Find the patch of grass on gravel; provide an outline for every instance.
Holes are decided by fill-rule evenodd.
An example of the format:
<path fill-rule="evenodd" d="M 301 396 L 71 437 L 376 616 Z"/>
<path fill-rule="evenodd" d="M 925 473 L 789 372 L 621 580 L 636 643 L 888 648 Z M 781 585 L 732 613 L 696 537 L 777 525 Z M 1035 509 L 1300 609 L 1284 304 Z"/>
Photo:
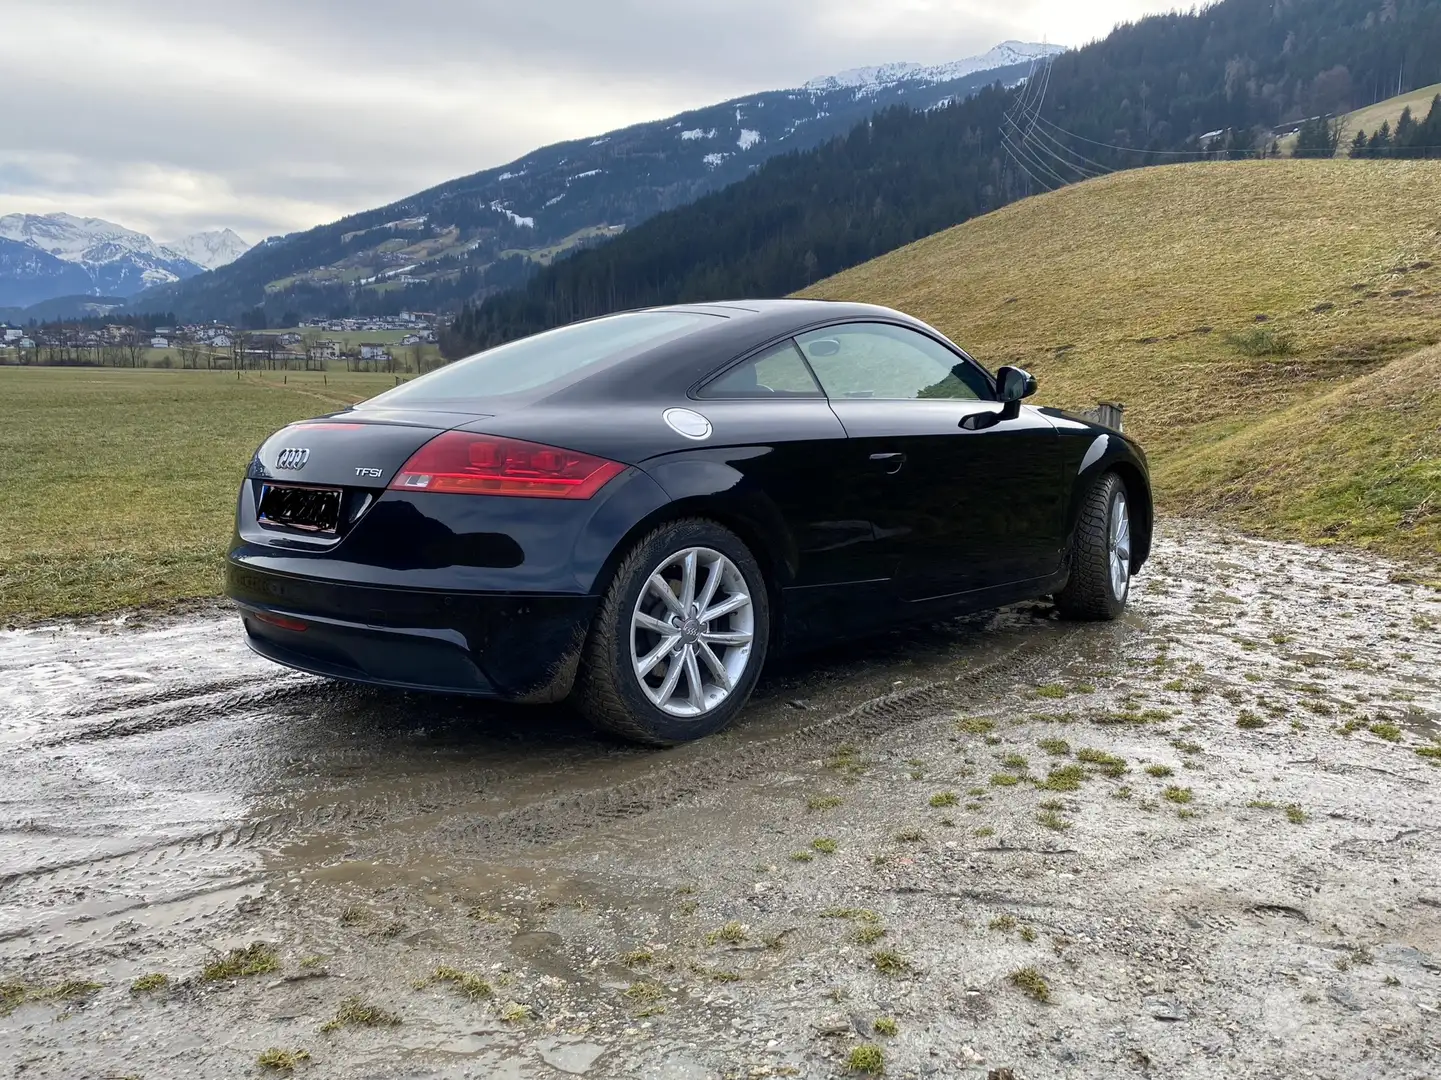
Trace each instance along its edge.
<path fill-rule="evenodd" d="M 1441 746 L 1426 746 L 1416 748 L 1415 753 L 1433 764 L 1441 765 Z"/>
<path fill-rule="evenodd" d="M 499 1014 L 501 1020 L 509 1024 L 520 1025 L 529 1022 L 534 1016 L 534 1011 L 530 1005 L 513 1001 L 508 1001 L 501 1008 Z"/>
<path fill-rule="evenodd" d="M 811 847 L 817 852 L 824 854 L 834 854 L 838 849 L 838 842 L 831 838 L 821 837 L 814 839 L 811 843 Z"/>
<path fill-rule="evenodd" d="M 852 1048 L 846 1058 L 846 1067 L 850 1072 L 872 1075 L 881 1075 L 884 1070 L 884 1055 L 881 1047 L 875 1044 L 865 1043 Z"/>
<path fill-rule="evenodd" d="M 873 1029 L 876 1034 L 889 1037 L 897 1035 L 899 1030 L 897 1022 L 893 1018 L 885 1017 L 880 1017 L 875 1020 L 873 1024 Z"/>
<path fill-rule="evenodd" d="M 865 945 L 874 944 L 887 934 L 887 930 L 881 925 L 868 923 L 857 927 L 849 938 L 857 944 Z"/>
<path fill-rule="evenodd" d="M 59 1002 L 70 1001 L 86 997 L 102 989 L 101 984 L 93 981 L 80 979 L 66 979 L 52 985 L 27 984 L 19 980 L 0 982 L 0 1017 L 7 1016 L 21 1004 L 28 1002 Z"/>
<path fill-rule="evenodd" d="M 825 794 L 827 795 L 813 795 L 807 799 L 807 808 L 812 811 L 821 811 L 831 809 L 842 805 L 843 800 L 840 796 Z"/>
<path fill-rule="evenodd" d="M 257 1058 L 257 1065 L 262 1068 L 283 1072 L 291 1072 L 301 1063 L 310 1059 L 310 1055 L 308 1051 L 302 1049 L 296 1050 L 272 1047 L 262 1052 Z"/>
<path fill-rule="evenodd" d="M 1146 767 L 1145 772 L 1152 777 L 1163 778 L 1172 776 L 1174 772 L 1172 768 L 1168 766 L 1160 764 L 1154 764 Z"/>
<path fill-rule="evenodd" d="M 1045 684 L 1038 687 L 1032 692 L 1032 696 L 1036 698 L 1051 699 L 1062 699 L 1066 697 L 1068 692 L 1065 686 L 1061 684 Z"/>
<path fill-rule="evenodd" d="M 432 980 L 452 983 L 465 997 L 472 1001 L 477 1001 L 492 997 L 495 992 L 488 981 L 476 974 L 465 972 L 454 967 L 446 965 L 440 965 L 433 971 Z"/>
<path fill-rule="evenodd" d="M 991 919 L 989 925 L 990 929 L 1006 933 L 1015 929 L 1017 925 L 1017 921 L 1011 914 L 1002 914 Z"/>
<path fill-rule="evenodd" d="M 1078 761 L 1095 766 L 1105 775 L 1112 778 L 1117 778 L 1123 775 L 1127 771 L 1128 765 L 1126 759 L 1094 748 L 1083 748 L 1076 753 Z"/>
<path fill-rule="evenodd" d="M 1052 769 L 1044 781 L 1039 781 L 1036 785 L 1039 789 L 1051 791 L 1065 792 L 1078 790 L 1086 777 L 1085 770 L 1079 765 L 1072 764 Z"/>
<path fill-rule="evenodd" d="M 1252 730 L 1259 729 L 1265 726 L 1266 722 L 1263 718 L 1254 712 L 1247 710 L 1243 710 L 1239 715 L 1236 721 L 1236 727 L 1246 730 Z"/>
<path fill-rule="evenodd" d="M 139 994 L 157 991 L 166 987 L 169 982 L 169 976 L 162 973 L 150 973 L 136 978 L 132 983 L 130 988 L 131 994 Z"/>
<path fill-rule="evenodd" d="M 1014 786 L 1020 783 L 1020 779 L 1017 775 L 1009 773 L 998 773 L 991 776 L 990 781 L 991 785 L 1005 787 Z"/>
<path fill-rule="evenodd" d="M 270 973 L 278 970 L 280 966 L 279 958 L 270 946 L 262 942 L 256 942 L 244 948 L 233 949 L 223 957 L 216 959 L 202 969 L 201 976 L 202 980 L 211 981 Z"/>
<path fill-rule="evenodd" d="M 706 943 L 710 945 L 723 944 L 738 945 L 746 940 L 748 932 L 746 926 L 738 921 L 733 920 L 728 922 L 718 929 L 710 932 L 706 935 Z"/>
<path fill-rule="evenodd" d="M 957 805 L 959 800 L 957 794 L 951 790 L 934 794 L 929 798 L 929 805 L 934 808 L 939 808 Z"/>
<path fill-rule="evenodd" d="M 896 834 L 895 838 L 898 842 L 907 843 L 918 843 L 924 840 L 923 832 L 913 829 L 900 832 Z"/>
<path fill-rule="evenodd" d="M 1394 742 L 1399 742 L 1402 737 L 1402 729 L 1393 723 L 1377 721 L 1368 725 L 1367 730 L 1380 738 Z"/>
<path fill-rule="evenodd" d="M 1300 806 L 1296 804 L 1291 804 L 1285 807 L 1285 813 L 1288 821 L 1294 824 L 1303 824 L 1309 817 Z"/>
<path fill-rule="evenodd" d="M 894 977 L 898 977 L 909 973 L 912 969 L 911 963 L 894 951 L 888 950 L 881 950 L 872 953 L 870 958 L 876 970 L 883 975 Z"/>
<path fill-rule="evenodd" d="M 321 1025 L 320 1030 L 327 1033 L 346 1027 L 355 1026 L 373 1027 L 399 1025 L 401 1021 L 399 1016 L 372 1004 L 366 1002 L 358 996 L 350 995 L 341 1001 L 333 1018 Z"/>
<path fill-rule="evenodd" d="M 1163 791 L 1163 798 L 1175 804 L 1190 804 L 1193 800 L 1193 789 L 1171 785 Z"/>
<path fill-rule="evenodd" d="M 663 987 L 652 981 L 638 981 L 631 984 L 624 992 L 625 996 L 637 1004 L 652 1004 L 664 998 L 665 994 Z"/>
<path fill-rule="evenodd" d="M 994 721 L 985 717 L 971 717 L 958 719 L 955 724 L 960 733 L 983 735 L 993 731 L 995 727 Z"/>
<path fill-rule="evenodd" d="M 878 923 L 882 920 L 878 913 L 870 909 L 852 908 L 829 908 L 819 914 L 819 918 L 853 920 L 868 923 Z"/>
<path fill-rule="evenodd" d="M 1008 981 L 1034 1000 L 1044 1003 L 1050 1001 L 1050 988 L 1044 977 L 1032 967 L 1024 967 L 1008 975 Z"/>
<path fill-rule="evenodd" d="M 814 860 L 814 854 L 806 850 L 800 850 L 791 853 L 789 857 L 791 860 L 802 863 L 808 863 Z"/>
<path fill-rule="evenodd" d="M 1037 815 L 1037 822 L 1046 828 L 1058 831 L 1065 831 L 1072 827 L 1070 822 L 1066 820 L 1053 810 L 1045 810 Z"/>
<path fill-rule="evenodd" d="M 1004 768 L 1023 772 L 1027 770 L 1029 765 L 1028 759 L 1023 755 L 1016 753 L 1011 753 L 1002 758 L 1001 764 Z"/>
<path fill-rule="evenodd" d="M 1070 745 L 1065 739 L 1055 738 L 1049 738 L 1038 741 L 1037 746 L 1051 756 L 1067 756 L 1070 752 Z"/>

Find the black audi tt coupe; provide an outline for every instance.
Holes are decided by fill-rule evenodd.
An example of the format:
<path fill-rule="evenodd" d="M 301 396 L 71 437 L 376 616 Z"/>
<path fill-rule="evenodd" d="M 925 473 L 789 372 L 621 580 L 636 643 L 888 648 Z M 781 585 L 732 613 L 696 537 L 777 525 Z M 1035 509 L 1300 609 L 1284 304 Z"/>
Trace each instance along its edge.
<path fill-rule="evenodd" d="M 675 744 L 720 730 L 742 709 L 768 656 L 938 613 L 976 610 L 1049 595 L 1066 617 L 1116 619 L 1149 550 L 1153 517 L 1146 456 L 1127 436 L 1056 410 L 1023 405 L 1036 380 L 1013 366 L 991 374 L 929 325 L 887 308 L 798 299 L 674 306 L 598 317 L 499 346 L 410 381 L 342 412 L 282 428 L 257 450 L 241 489 L 226 579 L 254 651 L 290 667 L 359 683 L 538 702 L 570 699 L 599 727 L 651 745 Z"/>

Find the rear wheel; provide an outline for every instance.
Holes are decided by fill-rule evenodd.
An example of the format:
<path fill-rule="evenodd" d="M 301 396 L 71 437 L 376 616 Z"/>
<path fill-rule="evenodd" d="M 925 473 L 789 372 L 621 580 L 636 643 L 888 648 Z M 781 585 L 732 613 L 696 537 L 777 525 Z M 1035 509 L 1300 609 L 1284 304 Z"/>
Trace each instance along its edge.
<path fill-rule="evenodd" d="M 747 701 L 763 664 L 768 643 L 769 607 L 765 582 L 755 558 L 740 539 L 719 524 L 700 518 L 664 524 L 641 540 L 622 562 L 605 596 L 587 641 L 573 699 L 582 712 L 598 727 L 631 740 L 654 745 L 672 745 L 712 734 L 730 723 Z"/>
<path fill-rule="evenodd" d="M 1087 495 L 1073 535 L 1069 558 L 1070 576 L 1067 585 L 1054 597 L 1059 611 L 1066 618 L 1088 620 L 1115 620 L 1124 612 L 1129 594 L 1131 575 L 1131 535 L 1130 510 L 1125 485 L 1115 473 L 1107 473 L 1098 480 Z"/>

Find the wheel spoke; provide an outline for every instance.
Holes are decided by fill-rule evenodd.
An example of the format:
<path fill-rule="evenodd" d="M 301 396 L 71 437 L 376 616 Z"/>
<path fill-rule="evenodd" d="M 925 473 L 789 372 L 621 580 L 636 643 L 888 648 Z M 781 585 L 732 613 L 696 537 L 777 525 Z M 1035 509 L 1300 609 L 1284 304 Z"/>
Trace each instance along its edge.
<path fill-rule="evenodd" d="M 647 587 L 660 598 L 665 605 L 672 613 L 683 616 L 685 615 L 685 609 L 672 591 L 670 585 L 659 573 L 651 574 Z"/>
<path fill-rule="evenodd" d="M 720 659 L 705 640 L 701 640 L 697 646 L 699 653 L 723 690 L 730 692 L 732 686 L 728 671 Z"/>
<path fill-rule="evenodd" d="M 696 602 L 697 609 L 704 612 L 712 603 L 720 585 L 723 574 L 723 562 L 721 557 L 717 557 L 708 567 L 708 576 L 705 586 Z"/>
<path fill-rule="evenodd" d="M 694 645 L 685 647 L 683 659 L 689 690 L 689 701 L 698 713 L 704 711 L 704 695 L 702 682 L 696 656 L 696 649 Z"/>
<path fill-rule="evenodd" d="M 643 678 L 673 649 L 680 639 L 678 633 L 665 638 L 649 653 L 643 658 L 637 660 L 635 665 L 638 675 Z"/>
<path fill-rule="evenodd" d="M 667 622 L 653 617 L 642 612 L 636 612 L 634 622 L 637 627 L 659 634 L 663 637 L 676 634 L 676 628 Z"/>
<path fill-rule="evenodd" d="M 708 609 L 702 611 L 699 618 L 702 623 L 708 623 L 747 606 L 750 602 L 750 597 L 744 593 L 737 593 Z"/>
<path fill-rule="evenodd" d="M 647 690 L 655 703 L 663 709 L 674 694 L 682 672 L 683 665 L 680 657 L 673 657 L 661 686 L 653 692 Z"/>
<path fill-rule="evenodd" d="M 700 640 L 709 645 L 734 646 L 742 646 L 750 644 L 752 640 L 752 633 L 744 631 L 715 631 L 702 633 Z"/>
<path fill-rule="evenodd" d="M 696 593 L 698 555 L 696 549 L 690 549 L 685 554 L 683 561 L 682 585 L 680 599 L 682 615 L 687 614 L 695 601 Z"/>

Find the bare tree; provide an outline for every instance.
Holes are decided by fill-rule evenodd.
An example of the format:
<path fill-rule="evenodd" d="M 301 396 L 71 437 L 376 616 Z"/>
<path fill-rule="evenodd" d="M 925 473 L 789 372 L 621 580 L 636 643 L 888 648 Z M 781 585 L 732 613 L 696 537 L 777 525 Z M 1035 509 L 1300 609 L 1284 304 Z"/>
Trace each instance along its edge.
<path fill-rule="evenodd" d="M 175 344 L 182 368 L 190 369 L 198 367 L 201 353 L 201 346 L 195 339 L 189 336 L 176 338 Z"/>
<path fill-rule="evenodd" d="M 232 366 L 237 370 L 243 369 L 246 365 L 246 356 L 251 340 L 249 332 L 238 328 L 230 334 Z"/>
<path fill-rule="evenodd" d="M 128 327 L 121 339 L 121 347 L 128 362 L 131 367 L 143 366 L 142 362 L 146 352 L 147 344 L 143 335 L 143 331 L 136 327 Z"/>

